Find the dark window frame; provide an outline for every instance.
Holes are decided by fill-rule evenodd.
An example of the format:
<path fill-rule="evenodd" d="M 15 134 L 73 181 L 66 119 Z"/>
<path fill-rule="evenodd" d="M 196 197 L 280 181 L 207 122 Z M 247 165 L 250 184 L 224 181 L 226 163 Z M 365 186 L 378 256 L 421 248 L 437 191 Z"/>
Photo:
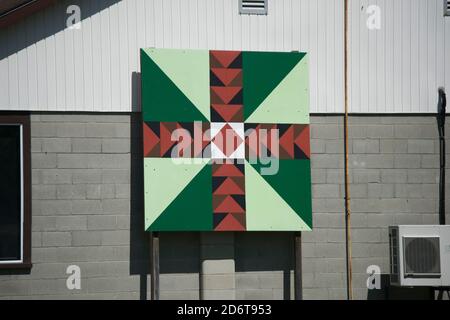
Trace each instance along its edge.
<path fill-rule="evenodd" d="M 30 122 L 30 118 L 28 114 L 6 114 L 0 113 L 0 124 L 16 124 L 22 126 L 22 159 L 23 165 L 22 169 L 23 175 L 23 223 L 22 246 L 22 262 L 0 263 L 0 269 L 28 269 L 32 267 L 31 256 L 31 231 L 32 233 L 31 224 L 31 141 Z"/>

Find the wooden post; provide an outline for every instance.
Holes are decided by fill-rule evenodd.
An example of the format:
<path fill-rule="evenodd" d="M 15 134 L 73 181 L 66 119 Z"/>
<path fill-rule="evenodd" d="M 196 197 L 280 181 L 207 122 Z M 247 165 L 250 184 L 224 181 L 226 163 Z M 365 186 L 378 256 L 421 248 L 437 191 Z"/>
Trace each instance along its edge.
<path fill-rule="evenodd" d="M 151 263 L 151 300 L 159 300 L 159 263 L 159 236 L 158 232 L 151 232 L 150 237 Z"/>
<path fill-rule="evenodd" d="M 303 299 L 302 290 L 302 258 L 301 237 L 301 232 L 295 232 L 294 236 L 295 264 L 294 276 L 295 294 L 295 300 L 301 300 Z"/>

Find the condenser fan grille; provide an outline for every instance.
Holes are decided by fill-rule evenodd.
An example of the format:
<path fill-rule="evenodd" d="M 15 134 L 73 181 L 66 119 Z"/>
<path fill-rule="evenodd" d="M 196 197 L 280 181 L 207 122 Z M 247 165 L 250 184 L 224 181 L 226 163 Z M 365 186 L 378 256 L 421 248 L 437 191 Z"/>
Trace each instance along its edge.
<path fill-rule="evenodd" d="M 440 258 L 439 237 L 403 237 L 404 261 L 404 269 L 405 277 L 433 277 L 440 276 Z"/>

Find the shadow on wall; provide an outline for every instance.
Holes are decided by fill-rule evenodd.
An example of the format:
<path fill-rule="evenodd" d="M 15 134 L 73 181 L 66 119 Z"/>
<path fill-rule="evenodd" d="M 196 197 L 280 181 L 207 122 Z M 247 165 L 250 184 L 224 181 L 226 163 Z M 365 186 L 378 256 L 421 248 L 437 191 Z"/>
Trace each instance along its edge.
<path fill-rule="evenodd" d="M 150 233 L 145 231 L 144 215 L 143 182 L 142 118 L 141 113 L 132 113 L 130 121 L 131 155 L 130 204 L 130 274 L 140 276 L 140 298 L 144 300 L 148 298 L 148 276 L 150 273 Z M 200 269 L 200 252 L 199 233 L 187 232 L 166 232 L 160 234 L 160 273 L 199 273 Z M 140 73 L 133 72 L 131 81 L 133 94 L 133 105 L 140 107 Z"/>
<path fill-rule="evenodd" d="M 67 28 L 67 20 L 70 15 L 66 11 L 70 5 L 76 5 L 80 7 L 81 15 L 81 20 L 88 18 L 97 13 L 111 6 L 121 0 L 105 0 L 101 1 L 81 0 L 65 0 L 63 1 L 56 1 L 56 3 L 12 25 L 5 29 L 5 33 L 12 33 L 12 29 L 22 28 L 27 29 L 27 23 L 34 23 L 31 27 L 32 32 L 28 30 L 22 33 L 23 36 L 19 37 L 13 41 L 9 38 L 8 45 L 0 50 L 0 60 L 13 54 L 39 41 L 55 34 Z M 92 39 L 99 41 L 102 39 Z"/>
<path fill-rule="evenodd" d="M 294 268 L 295 261 L 294 248 L 294 233 L 290 232 L 237 232 L 235 235 L 235 268 L 236 272 L 250 272 L 273 271 L 283 271 L 283 299 L 288 300 L 292 298 L 291 295 L 291 272 Z M 237 290 L 239 290 L 239 284 L 237 284 Z"/>

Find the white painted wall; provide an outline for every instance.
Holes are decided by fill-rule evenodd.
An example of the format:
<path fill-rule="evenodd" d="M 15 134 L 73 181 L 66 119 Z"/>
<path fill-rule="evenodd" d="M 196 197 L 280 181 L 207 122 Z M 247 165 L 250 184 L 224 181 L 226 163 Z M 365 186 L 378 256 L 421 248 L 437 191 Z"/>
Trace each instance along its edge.
<path fill-rule="evenodd" d="M 334 113 L 343 111 L 343 0 L 269 0 L 269 14 L 265 16 L 238 15 L 238 0 L 73 0 L 59 2 L 54 6 L 0 31 L 0 110 L 71 111 L 115 111 L 122 112 L 137 110 L 139 94 L 132 78 L 134 73 L 139 71 L 139 47 L 172 48 L 195 48 L 241 50 L 307 51 L 310 55 L 310 108 L 312 113 Z M 442 0 L 350 0 L 350 111 L 367 113 L 418 112 L 436 112 L 437 86 L 444 85 L 450 90 L 450 17 L 444 19 Z M 69 4 L 79 4 L 82 14 L 81 30 L 70 30 L 65 27 L 66 9 Z M 370 4 L 377 4 L 381 9 L 381 30 L 368 30 L 366 8 Z"/>

